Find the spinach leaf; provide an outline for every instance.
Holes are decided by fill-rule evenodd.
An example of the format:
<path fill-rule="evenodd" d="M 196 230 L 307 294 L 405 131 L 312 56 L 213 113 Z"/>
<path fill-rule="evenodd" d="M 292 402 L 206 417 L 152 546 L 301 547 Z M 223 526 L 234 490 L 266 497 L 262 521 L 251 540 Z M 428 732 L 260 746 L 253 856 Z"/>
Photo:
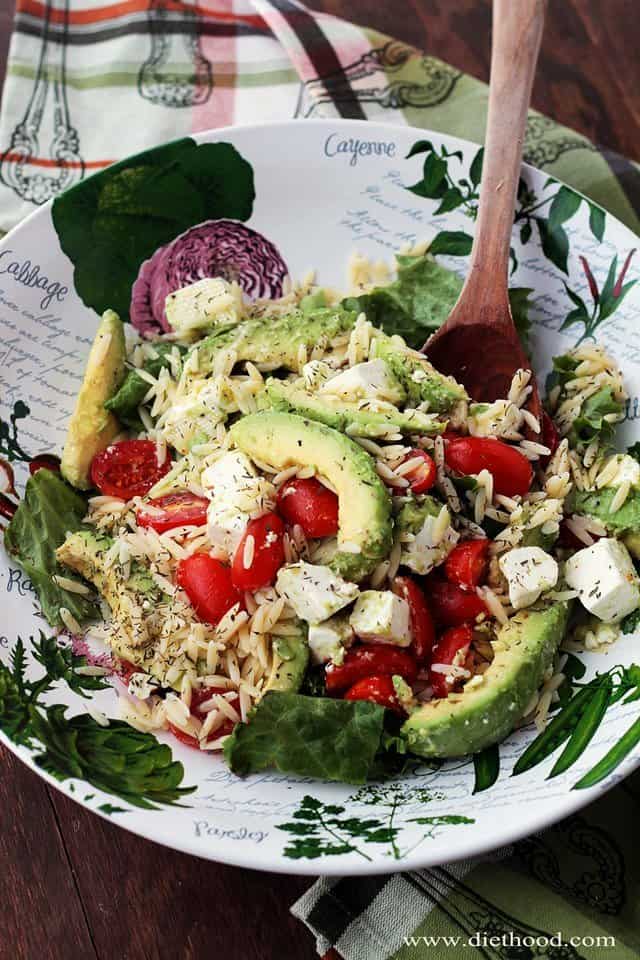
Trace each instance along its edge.
<path fill-rule="evenodd" d="M 238 724 L 224 745 L 224 756 L 233 772 L 243 775 L 273 766 L 283 772 L 323 779 L 359 784 L 364 783 L 373 765 L 383 732 L 384 709 L 370 702 L 321 699 L 291 693 L 271 691 L 251 713 L 247 724 Z"/>
<path fill-rule="evenodd" d="M 100 313 L 111 307 L 124 319 L 128 319 L 132 285 L 142 263 L 158 249 L 190 227 L 209 219 L 229 218 L 244 221 L 250 217 L 255 196 L 252 168 L 230 143 L 206 143 L 198 146 L 192 138 L 185 138 L 124 160 L 85 180 L 55 199 L 52 210 L 52 218 L 62 249 L 74 264 L 74 285 L 85 304 Z"/>
<path fill-rule="evenodd" d="M 65 540 L 68 533 L 82 528 L 87 507 L 85 499 L 68 485 L 57 472 L 41 469 L 28 479 L 24 497 L 5 532 L 5 545 L 9 555 L 17 561 L 29 577 L 38 595 L 43 614 L 51 625 L 62 625 L 59 609 L 65 606 L 80 623 L 97 615 L 97 605 L 86 596 L 64 590 L 53 581 L 53 575 L 69 576 L 69 572 L 56 561 L 55 551 Z"/>
<path fill-rule="evenodd" d="M 140 429 L 142 425 L 138 413 L 138 408 L 142 403 L 149 389 L 149 383 L 142 378 L 136 370 L 132 369 L 127 374 L 117 393 L 104 404 L 105 408 L 112 412 L 122 424 L 133 429 Z M 148 358 L 143 365 L 143 369 L 154 377 L 158 376 L 162 369 L 170 366 L 169 356 L 176 345 L 168 343 L 158 343 L 153 345 L 157 356 Z M 178 347 L 181 357 L 186 351 L 186 347 Z"/>

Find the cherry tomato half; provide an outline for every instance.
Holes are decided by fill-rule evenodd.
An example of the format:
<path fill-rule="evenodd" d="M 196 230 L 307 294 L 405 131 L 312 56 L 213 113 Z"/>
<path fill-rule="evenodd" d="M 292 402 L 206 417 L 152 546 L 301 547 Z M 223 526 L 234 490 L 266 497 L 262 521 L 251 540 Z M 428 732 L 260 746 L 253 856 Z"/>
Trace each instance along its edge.
<path fill-rule="evenodd" d="M 473 630 L 470 624 L 462 624 L 445 631 L 433 650 L 432 665 L 451 664 L 455 661 L 463 665 L 471 643 L 473 639 Z M 444 697 L 454 688 L 455 684 L 447 681 L 446 674 L 430 669 L 430 682 L 435 697 L 439 698 Z"/>
<path fill-rule="evenodd" d="M 445 461 L 451 469 L 463 475 L 477 474 L 485 468 L 492 474 L 495 492 L 506 496 L 525 495 L 529 490 L 533 475 L 529 460 L 514 447 L 495 439 L 480 437 L 466 437 L 449 441 L 445 446 Z"/>
<path fill-rule="evenodd" d="M 209 501 L 188 491 L 182 491 L 168 494 L 159 498 L 150 500 L 139 508 L 136 515 L 138 526 L 147 528 L 151 528 L 160 533 L 182 526 L 201 526 L 206 524 Z"/>
<path fill-rule="evenodd" d="M 488 552 L 490 540 L 486 539 L 464 541 L 456 546 L 449 554 L 445 562 L 444 568 L 446 577 L 449 582 L 464 587 L 473 589 L 480 584 L 486 573 L 488 565 Z"/>
<path fill-rule="evenodd" d="M 412 449 L 406 457 L 404 462 L 418 458 L 424 462 L 404 475 L 409 483 L 411 491 L 415 494 L 421 494 L 425 493 L 433 487 L 436 481 L 436 466 L 434 460 L 426 451 L 419 449 Z"/>
<path fill-rule="evenodd" d="M 395 577 L 392 588 L 394 593 L 407 601 L 410 611 L 410 625 L 413 638 L 412 643 L 408 649 L 420 666 L 429 661 L 436 636 L 432 617 L 423 592 L 419 585 L 412 578 L 405 576 Z"/>
<path fill-rule="evenodd" d="M 475 621 L 480 614 L 487 613 L 487 608 L 476 592 L 466 590 L 456 584 L 431 578 L 428 585 L 427 596 L 431 611 L 437 624 L 446 627 L 455 627 L 466 621 Z"/>
<path fill-rule="evenodd" d="M 410 684 L 415 680 L 417 673 L 417 665 L 415 659 L 407 651 L 388 645 L 364 644 L 347 651 L 342 665 L 329 664 L 325 672 L 327 693 L 332 694 L 339 693 L 347 689 L 359 680 L 374 675 L 399 675 Z"/>
<path fill-rule="evenodd" d="M 158 480 L 170 470 L 172 465 L 171 459 L 167 456 L 162 464 L 158 463 L 155 443 L 149 440 L 125 440 L 112 444 L 93 458 L 91 466 L 91 482 L 102 494 L 128 500 L 135 496 L 144 496 Z"/>
<path fill-rule="evenodd" d="M 204 553 L 196 553 L 180 561 L 177 570 L 177 583 L 187 594 L 199 617 L 215 626 L 229 609 L 241 601 L 242 597 L 232 582 L 231 570 L 219 561 Z"/>
<path fill-rule="evenodd" d="M 318 538 L 334 535 L 338 530 L 338 520 L 339 504 L 338 497 L 318 480 L 314 477 L 303 479 L 292 478 L 281 487 L 278 494 L 277 505 L 279 513 L 290 525 L 299 524 L 307 537 Z"/>
<path fill-rule="evenodd" d="M 399 701 L 390 675 L 372 675 L 356 682 L 344 695 L 344 700 L 357 701 L 370 701 L 400 714 L 406 713 Z"/>
<path fill-rule="evenodd" d="M 199 719 L 203 719 L 207 715 L 199 709 L 201 704 L 210 698 L 216 692 L 210 688 L 202 687 L 192 692 L 191 710 L 191 714 Z M 199 743 L 197 739 L 179 728 L 172 723 L 168 723 L 169 729 L 178 740 L 188 746 L 199 749 Z M 233 730 L 235 726 L 234 721 L 226 717 L 222 724 L 211 735 L 211 739 L 217 739 L 221 737 L 229 735 Z M 229 699 L 229 702 L 237 711 L 239 706 L 239 698 L 235 696 Z"/>
<path fill-rule="evenodd" d="M 232 566 L 232 579 L 234 586 L 241 590 L 254 591 L 272 584 L 278 571 L 285 561 L 283 540 L 284 532 L 284 523 L 277 514 L 270 513 L 249 522 L 234 555 Z M 253 548 L 250 556 L 246 555 L 249 537 L 253 537 Z M 245 559 L 250 560 L 245 567 Z"/>

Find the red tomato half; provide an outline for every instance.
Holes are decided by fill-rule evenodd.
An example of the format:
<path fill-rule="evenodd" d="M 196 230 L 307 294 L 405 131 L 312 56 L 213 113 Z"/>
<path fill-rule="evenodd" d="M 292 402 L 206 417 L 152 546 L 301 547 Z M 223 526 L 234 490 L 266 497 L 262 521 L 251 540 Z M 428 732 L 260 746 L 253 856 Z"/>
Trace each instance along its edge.
<path fill-rule="evenodd" d="M 357 681 L 344 695 L 344 700 L 357 701 L 369 701 L 391 710 L 399 714 L 404 714 L 405 712 L 397 697 L 391 675 L 373 675 Z"/>
<path fill-rule="evenodd" d="M 435 579 L 430 579 L 427 590 L 428 601 L 435 620 L 440 626 L 451 627 L 457 626 L 466 621 L 475 621 L 480 614 L 487 614 L 487 608 L 475 591 L 468 591 L 455 584 Z"/>
<path fill-rule="evenodd" d="M 240 590 L 254 591 L 272 584 L 278 571 L 285 561 L 283 540 L 284 523 L 277 514 L 271 513 L 249 522 L 235 553 L 232 565 L 232 582 Z M 246 557 L 248 537 L 253 537 L 253 550 L 251 557 Z M 245 559 L 249 559 L 249 563 L 245 567 Z"/>
<path fill-rule="evenodd" d="M 215 626 L 228 610 L 242 599 L 240 594 L 232 582 L 231 570 L 219 561 L 204 553 L 194 554 L 179 562 L 177 572 L 177 584 L 185 590 L 199 617 Z"/>
<path fill-rule="evenodd" d="M 430 455 L 425 451 L 420 449 L 412 449 L 409 454 L 405 457 L 405 462 L 416 458 L 420 458 L 424 462 L 404 475 L 409 482 L 411 491 L 415 494 L 421 494 L 425 493 L 432 488 L 436 480 L 436 466 L 434 461 Z"/>
<path fill-rule="evenodd" d="M 148 505 L 152 510 L 146 510 L 147 504 L 142 505 L 138 510 L 136 515 L 138 526 L 151 528 L 160 533 L 182 526 L 201 526 L 206 524 L 209 501 L 188 491 L 174 492 L 159 498 L 150 500 Z"/>
<path fill-rule="evenodd" d="M 292 478 L 279 489 L 277 504 L 279 513 L 290 525 L 299 524 L 307 537 L 318 538 L 334 535 L 338 530 L 338 518 L 339 504 L 338 497 L 318 480 L 314 477 L 305 479 Z"/>
<path fill-rule="evenodd" d="M 533 475 L 529 460 L 515 448 L 499 440 L 480 437 L 466 437 L 449 441 L 445 446 L 445 461 L 451 469 L 463 475 L 477 474 L 485 468 L 492 474 L 495 492 L 506 496 L 525 495 L 529 490 Z"/>
<path fill-rule="evenodd" d="M 347 689 L 360 680 L 373 675 L 399 675 L 410 684 L 415 680 L 417 673 L 417 665 L 415 659 L 407 651 L 388 645 L 363 644 L 348 651 L 341 665 L 329 664 L 325 671 L 327 693 L 332 694 L 339 693 Z"/>
<path fill-rule="evenodd" d="M 155 443 L 149 440 L 124 440 L 111 445 L 94 457 L 91 466 L 91 482 L 102 494 L 128 500 L 136 496 L 144 496 L 158 480 L 171 470 L 172 460 L 167 456 L 163 464 L 158 463 Z"/>
<path fill-rule="evenodd" d="M 485 576 L 488 565 L 488 552 L 490 540 L 486 539 L 464 541 L 456 546 L 449 554 L 444 565 L 445 574 L 449 582 L 472 589 L 479 585 Z"/>
<path fill-rule="evenodd" d="M 207 715 L 199 709 L 200 705 L 210 698 L 216 691 L 210 688 L 202 687 L 192 692 L 191 713 L 201 720 Z M 169 729 L 178 740 L 188 746 L 199 749 L 199 743 L 197 739 L 179 728 L 172 723 L 168 723 Z M 217 739 L 221 737 L 229 735 L 233 730 L 235 726 L 234 721 L 226 717 L 222 724 L 211 735 L 211 739 Z M 239 698 L 236 696 L 229 699 L 229 702 L 237 711 L 239 707 Z"/>
<path fill-rule="evenodd" d="M 473 638 L 473 630 L 469 624 L 462 624 L 445 631 L 433 650 L 432 664 L 451 664 L 455 661 L 463 664 Z M 446 674 L 432 670 L 430 672 L 430 682 L 435 698 L 446 697 L 456 684 L 446 681 Z"/>
<path fill-rule="evenodd" d="M 429 661 L 436 636 L 432 617 L 423 592 L 414 580 L 406 576 L 395 577 L 392 588 L 394 593 L 407 601 L 410 609 L 410 622 L 413 639 L 409 651 L 415 658 L 419 665 L 423 665 Z"/>

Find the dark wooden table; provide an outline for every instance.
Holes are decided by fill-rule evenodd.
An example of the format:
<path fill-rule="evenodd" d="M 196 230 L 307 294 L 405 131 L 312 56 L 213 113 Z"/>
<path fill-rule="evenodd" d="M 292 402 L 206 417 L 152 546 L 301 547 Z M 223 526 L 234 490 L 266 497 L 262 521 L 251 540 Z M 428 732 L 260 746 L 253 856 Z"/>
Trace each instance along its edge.
<path fill-rule="evenodd" d="M 91 960 L 172 960 L 219 956 L 227 960 L 270 960 L 282 957 L 304 960 L 316 956 L 311 936 L 289 916 L 288 907 L 309 885 L 309 880 L 224 867 L 173 852 L 124 832 L 50 789 L 7 751 L 0 747 L 0 960 Z M 552 0 L 533 99 L 535 107 L 603 144 L 640 161 L 640 18 L 636 0 Z M 481 78 L 488 79 L 490 0 L 316 0 L 315 6 L 375 28 L 416 45 Z M 0 83 L 4 72 L 14 0 L 0 0 Z"/>

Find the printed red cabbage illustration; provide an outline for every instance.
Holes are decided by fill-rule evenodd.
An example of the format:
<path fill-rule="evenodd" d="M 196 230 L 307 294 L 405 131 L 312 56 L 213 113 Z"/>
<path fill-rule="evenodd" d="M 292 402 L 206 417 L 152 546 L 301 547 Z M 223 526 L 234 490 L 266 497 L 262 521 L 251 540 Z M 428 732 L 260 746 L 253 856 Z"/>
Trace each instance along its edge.
<path fill-rule="evenodd" d="M 237 221 L 221 219 L 206 221 L 189 229 L 155 252 L 151 258 L 143 263 L 132 289 L 130 316 L 133 326 L 142 333 L 158 333 L 169 330 L 164 308 L 167 295 L 204 278 L 221 277 L 229 281 L 236 280 L 246 296 L 252 299 L 260 297 L 276 298 L 282 295 L 284 277 L 289 271 L 276 246 L 264 236 Z"/>

